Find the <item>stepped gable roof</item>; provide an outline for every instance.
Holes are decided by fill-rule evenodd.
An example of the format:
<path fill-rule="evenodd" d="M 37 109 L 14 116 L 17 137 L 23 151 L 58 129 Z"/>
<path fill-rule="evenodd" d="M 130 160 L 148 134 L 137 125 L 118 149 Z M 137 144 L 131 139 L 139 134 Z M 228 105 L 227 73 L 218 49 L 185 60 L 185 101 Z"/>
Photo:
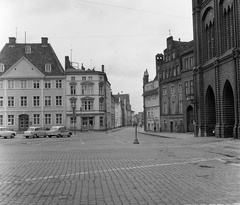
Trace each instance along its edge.
<path fill-rule="evenodd" d="M 187 52 L 194 51 L 194 41 L 193 40 L 188 42 L 186 43 L 188 44 L 184 44 L 184 48 L 181 52 L 180 54 L 189 53 Z"/>
<path fill-rule="evenodd" d="M 4 72 L 0 72 L 0 76 L 4 73 L 16 63 L 19 59 L 23 57 L 23 56 L 45 75 L 48 76 L 63 76 L 64 74 L 64 70 L 54 51 L 52 47 L 49 43 L 41 44 L 43 43 L 7 43 L 3 48 L 0 53 L 0 63 L 4 64 L 5 70 Z M 47 64 L 51 64 L 51 72 L 45 72 L 45 65 Z M 25 50 L 26 46 L 30 46 L 31 48 L 31 52 L 26 54 Z"/>

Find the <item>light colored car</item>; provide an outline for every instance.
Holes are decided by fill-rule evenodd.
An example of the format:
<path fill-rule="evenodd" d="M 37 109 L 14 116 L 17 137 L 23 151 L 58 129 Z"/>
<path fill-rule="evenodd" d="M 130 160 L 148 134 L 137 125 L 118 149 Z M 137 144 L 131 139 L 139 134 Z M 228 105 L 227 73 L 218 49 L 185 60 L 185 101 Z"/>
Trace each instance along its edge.
<path fill-rule="evenodd" d="M 31 138 L 30 137 L 34 138 L 45 137 L 47 136 L 46 131 L 47 133 L 47 128 L 41 127 L 29 127 L 27 131 L 25 131 L 23 136 L 27 138 Z"/>
<path fill-rule="evenodd" d="M 0 137 L 9 138 L 7 137 L 11 138 L 14 138 L 16 136 L 16 132 L 9 129 L 5 127 L 0 127 Z"/>
<path fill-rule="evenodd" d="M 67 127 L 61 126 L 52 126 L 50 130 L 46 132 L 47 135 L 50 139 L 52 136 L 61 137 L 65 136 L 70 137 L 72 134 L 73 133 L 65 128 Z"/>

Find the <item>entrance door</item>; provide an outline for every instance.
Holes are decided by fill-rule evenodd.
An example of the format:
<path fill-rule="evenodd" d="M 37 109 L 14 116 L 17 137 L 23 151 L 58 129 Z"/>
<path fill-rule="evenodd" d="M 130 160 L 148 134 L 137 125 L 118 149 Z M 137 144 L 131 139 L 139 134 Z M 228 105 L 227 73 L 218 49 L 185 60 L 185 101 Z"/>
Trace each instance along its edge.
<path fill-rule="evenodd" d="M 193 122 L 193 117 L 194 119 L 193 112 L 193 107 L 191 106 L 189 106 L 187 110 L 187 132 L 193 132 L 194 131 Z"/>
<path fill-rule="evenodd" d="M 93 130 L 93 117 L 90 117 L 89 120 L 89 130 Z"/>
<path fill-rule="evenodd" d="M 83 117 L 82 120 L 82 130 L 93 130 L 94 124 L 94 118 L 92 117 Z"/>
<path fill-rule="evenodd" d="M 170 124 L 170 131 L 173 132 L 173 121 L 171 121 Z"/>
<path fill-rule="evenodd" d="M 29 116 L 27 115 L 19 115 L 19 131 L 26 131 L 28 129 L 29 125 Z"/>

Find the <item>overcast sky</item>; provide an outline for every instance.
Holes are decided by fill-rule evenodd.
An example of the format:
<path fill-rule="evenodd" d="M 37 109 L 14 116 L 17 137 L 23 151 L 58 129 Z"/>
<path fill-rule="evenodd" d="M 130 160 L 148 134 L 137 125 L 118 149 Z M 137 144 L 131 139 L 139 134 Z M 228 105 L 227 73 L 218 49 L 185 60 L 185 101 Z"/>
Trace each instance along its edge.
<path fill-rule="evenodd" d="M 64 56 L 72 56 L 72 61 L 83 65 L 87 68 L 91 68 L 95 67 L 95 70 L 101 70 L 101 65 L 105 65 L 105 71 L 111 84 L 113 94 L 121 93 L 130 94 L 130 102 L 135 113 L 143 110 L 142 87 L 142 80 L 144 71 L 148 69 L 150 81 L 155 77 L 155 54 L 162 53 L 166 46 L 166 38 L 172 35 L 175 40 L 190 41 L 193 39 L 192 19 L 192 8 L 191 4 L 192 0 L 88 0 L 0 0 L 0 50 L 8 41 L 8 37 L 17 37 L 17 43 L 25 43 L 25 31 L 26 33 L 26 42 L 31 43 L 41 43 L 41 37 L 48 37 L 49 41 L 56 53 L 64 68 Z"/>

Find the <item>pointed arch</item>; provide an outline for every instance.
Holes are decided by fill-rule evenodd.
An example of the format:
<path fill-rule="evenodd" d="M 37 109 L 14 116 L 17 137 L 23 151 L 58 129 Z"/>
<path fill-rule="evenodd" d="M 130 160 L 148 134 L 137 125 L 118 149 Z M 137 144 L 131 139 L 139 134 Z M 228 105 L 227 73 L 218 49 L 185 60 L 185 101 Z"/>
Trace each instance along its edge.
<path fill-rule="evenodd" d="M 214 92 L 211 86 L 209 86 L 206 93 L 205 103 L 206 107 L 205 114 L 206 112 L 205 118 L 206 126 L 205 124 L 206 130 L 206 132 L 207 136 L 211 136 L 214 135 L 214 132 L 216 124 L 216 114 L 215 97 Z"/>
<path fill-rule="evenodd" d="M 223 114 L 224 132 L 224 137 L 233 137 L 233 130 L 235 122 L 235 116 L 234 99 L 234 95 L 232 87 L 229 81 L 227 80 L 225 83 L 223 91 L 223 100 L 222 98 L 223 104 Z"/>

